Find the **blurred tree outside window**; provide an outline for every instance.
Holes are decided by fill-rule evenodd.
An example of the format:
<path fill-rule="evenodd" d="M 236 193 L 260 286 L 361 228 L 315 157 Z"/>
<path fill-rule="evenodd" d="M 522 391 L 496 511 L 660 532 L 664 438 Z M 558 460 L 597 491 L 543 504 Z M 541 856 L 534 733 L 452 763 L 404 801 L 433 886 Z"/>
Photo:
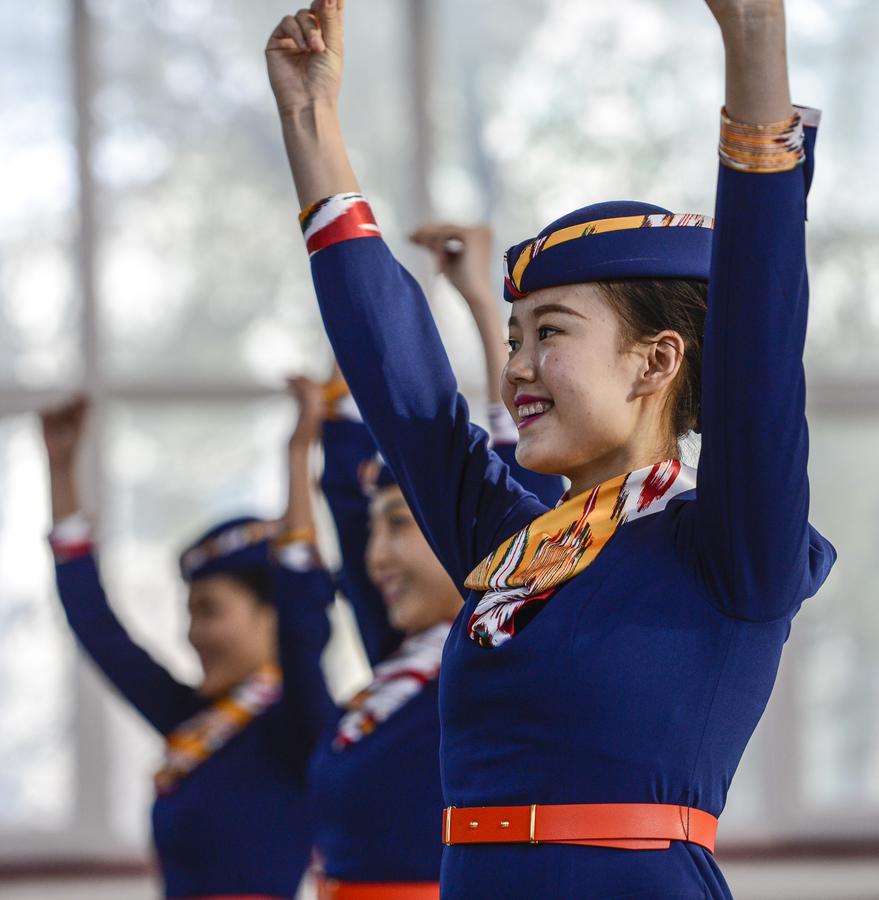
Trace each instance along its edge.
<path fill-rule="evenodd" d="M 244 6 L 232 0 L 33 0 L 0 7 L 0 152 L 0 665 L 0 858 L 102 847 L 109 853 L 143 852 L 159 741 L 81 662 L 56 601 L 44 536 L 49 526 L 47 486 L 37 426 L 25 412 L 84 386 L 96 393 L 95 464 L 86 476 L 101 526 L 102 569 L 111 599 L 132 634 L 182 677 L 198 677 L 185 640 L 185 606 L 174 563 L 180 546 L 211 520 L 246 509 L 273 516 L 285 490 L 280 449 L 292 412 L 277 390 L 287 372 L 326 373 L 330 356 L 317 311 L 262 55 L 266 36 L 289 8 L 278 0 Z M 356 168 L 392 249 L 425 281 L 463 389 L 478 396 L 483 375 L 475 335 L 466 314 L 404 240 L 421 216 L 491 222 L 501 250 L 572 208 L 612 197 L 639 197 L 682 211 L 712 212 L 722 77 L 719 40 L 704 5 L 687 0 L 618 0 L 612 5 L 566 0 L 374 0 L 349 6 L 344 122 Z M 824 108 L 808 227 L 812 299 L 808 350 L 814 524 L 835 542 L 841 559 L 825 589 L 796 618 L 775 694 L 731 789 L 723 836 L 804 837 L 815 820 L 831 835 L 849 830 L 879 836 L 879 488 L 864 472 L 879 453 L 879 228 L 879 183 L 871 175 L 877 116 L 879 6 L 866 0 L 799 0 L 788 5 L 794 94 L 798 102 Z M 90 110 L 74 103 L 74 22 L 84 23 L 93 85 Z M 93 180 L 82 186 L 77 177 L 76 130 L 89 113 Z M 83 281 L 77 237 L 84 200 L 95 209 L 86 245 L 95 274 L 93 291 Z"/>

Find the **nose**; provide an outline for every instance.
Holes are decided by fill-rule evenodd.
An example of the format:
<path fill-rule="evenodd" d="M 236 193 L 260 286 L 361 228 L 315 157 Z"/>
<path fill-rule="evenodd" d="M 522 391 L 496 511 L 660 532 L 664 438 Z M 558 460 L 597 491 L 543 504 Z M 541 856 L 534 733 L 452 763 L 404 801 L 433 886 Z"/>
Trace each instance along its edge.
<path fill-rule="evenodd" d="M 510 385 L 517 385 L 525 383 L 533 383 L 536 379 L 536 367 L 533 355 L 529 348 L 524 344 L 509 357 L 504 370 L 504 378 Z"/>
<path fill-rule="evenodd" d="M 387 539 L 382 535 L 378 529 L 374 529 L 369 538 L 366 546 L 365 559 L 368 572 L 371 578 L 375 578 L 380 575 L 389 558 L 388 545 Z"/>
<path fill-rule="evenodd" d="M 189 625 L 187 631 L 187 637 L 191 645 L 196 649 L 198 649 L 202 638 L 201 630 L 195 620 L 195 617 L 190 617 Z"/>

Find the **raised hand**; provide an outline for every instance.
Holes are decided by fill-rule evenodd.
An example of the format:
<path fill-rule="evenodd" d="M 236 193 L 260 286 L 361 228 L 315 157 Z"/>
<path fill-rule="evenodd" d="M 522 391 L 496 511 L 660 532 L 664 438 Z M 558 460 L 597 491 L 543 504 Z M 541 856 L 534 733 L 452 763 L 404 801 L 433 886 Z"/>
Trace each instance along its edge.
<path fill-rule="evenodd" d="M 88 400 L 84 397 L 80 396 L 62 406 L 43 412 L 40 417 L 49 464 L 51 469 L 68 468 L 73 466 L 77 452 L 81 444 L 83 429 L 88 410 Z"/>
<path fill-rule="evenodd" d="M 307 377 L 287 378 L 287 390 L 297 403 L 299 410 L 298 420 L 289 441 L 288 473 L 289 477 L 287 508 L 283 517 L 289 533 L 296 535 L 296 540 L 315 541 L 315 524 L 312 503 L 312 488 L 313 474 L 310 470 L 310 448 L 320 435 L 324 412 L 323 387 Z"/>
<path fill-rule="evenodd" d="M 469 227 L 445 223 L 446 224 L 424 224 L 409 236 L 412 242 L 427 249 L 434 257 L 438 269 L 460 293 L 471 308 L 476 304 L 495 303 L 494 293 L 492 289 L 490 264 L 492 247 L 492 232 L 488 226 Z"/>
<path fill-rule="evenodd" d="M 483 347 L 486 370 L 487 396 L 491 404 L 501 403 L 500 386 L 502 372 L 507 360 L 504 329 L 500 315 L 498 300 L 492 286 L 490 265 L 492 246 L 492 232 L 488 226 L 469 227 L 446 223 L 423 225 L 410 235 L 410 240 L 430 251 L 436 260 L 438 268 L 465 299 L 477 326 Z"/>
<path fill-rule="evenodd" d="M 340 90 L 343 65 L 343 16 L 344 0 L 314 0 L 309 9 L 301 9 L 294 15 L 285 16 L 270 36 L 265 51 L 269 78 L 281 115 L 296 114 L 316 103 L 336 103 Z"/>
<path fill-rule="evenodd" d="M 83 432 L 89 406 L 88 399 L 80 396 L 60 407 L 43 412 L 40 417 L 49 466 L 53 521 L 57 523 L 79 511 L 80 505 L 75 468 L 76 458 L 81 446 Z"/>
<path fill-rule="evenodd" d="M 287 389 L 297 404 L 299 412 L 297 423 L 291 435 L 289 443 L 291 451 L 300 448 L 307 448 L 320 437 L 321 427 L 325 412 L 323 386 L 305 376 L 287 378 Z"/>
<path fill-rule="evenodd" d="M 784 0 L 704 0 L 720 26 L 725 52 L 726 88 L 725 107 L 732 119 L 751 124 L 765 124 L 783 121 L 792 116 L 787 64 Z"/>

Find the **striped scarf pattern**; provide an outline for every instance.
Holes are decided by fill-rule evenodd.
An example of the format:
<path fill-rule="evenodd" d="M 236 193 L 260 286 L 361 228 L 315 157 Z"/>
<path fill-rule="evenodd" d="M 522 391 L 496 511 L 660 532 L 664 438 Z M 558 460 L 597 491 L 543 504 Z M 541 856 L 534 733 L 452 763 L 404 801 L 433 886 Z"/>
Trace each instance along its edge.
<path fill-rule="evenodd" d="M 190 774 L 239 733 L 252 721 L 280 699 L 282 691 L 281 669 L 272 663 L 263 666 L 221 698 L 212 703 L 209 707 L 184 722 L 166 737 L 164 764 L 154 777 L 157 793 L 162 796 L 171 793 L 182 779 Z"/>
<path fill-rule="evenodd" d="M 642 469 L 618 476 L 570 499 L 563 497 L 560 505 L 544 514 L 505 541 L 472 571 L 464 585 L 471 590 L 484 592 L 467 624 L 470 638 L 485 648 L 498 647 L 516 634 L 516 618 L 528 607 L 548 600 L 559 587 L 586 569 L 596 558 L 621 526 L 643 517 L 661 512 L 674 497 L 696 487 L 696 470 L 683 465 L 677 460 L 664 460 Z"/>
<path fill-rule="evenodd" d="M 371 733 L 420 692 L 427 684 L 436 679 L 439 673 L 443 649 L 452 624 L 443 622 L 405 639 L 396 652 L 375 667 L 373 681 L 353 699 L 346 714 L 341 718 L 333 744 L 335 750 L 342 751 Z"/>

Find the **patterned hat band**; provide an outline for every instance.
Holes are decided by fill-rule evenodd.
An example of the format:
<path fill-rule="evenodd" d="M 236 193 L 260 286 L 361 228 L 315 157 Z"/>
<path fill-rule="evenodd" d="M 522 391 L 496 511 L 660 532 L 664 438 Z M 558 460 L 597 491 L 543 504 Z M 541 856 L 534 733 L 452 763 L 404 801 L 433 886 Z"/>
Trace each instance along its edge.
<path fill-rule="evenodd" d="M 523 285 L 526 275 L 537 260 L 543 263 L 544 275 L 539 284 L 531 286 L 530 290 L 562 284 L 577 283 L 577 265 L 569 262 L 559 272 L 560 280 L 554 281 L 553 274 L 546 271 L 551 264 L 551 258 L 541 259 L 548 250 L 604 235 L 616 235 L 626 238 L 634 261 L 641 262 L 643 255 L 649 252 L 650 233 L 662 229 L 678 229 L 682 237 L 695 231 L 709 232 L 714 229 L 714 218 L 701 214 L 660 212 L 635 215 L 628 215 L 578 222 L 553 230 L 507 252 L 504 262 L 507 299 L 521 299 L 530 292 Z M 580 281 L 595 281 L 601 264 L 601 253 L 596 245 L 589 245 L 589 259 L 584 258 Z M 621 262 L 617 247 L 608 248 L 618 267 Z M 640 272 L 633 272 L 633 277 L 649 277 Z M 568 245 L 565 250 L 575 249 Z"/>
<path fill-rule="evenodd" d="M 371 498 L 381 489 L 392 486 L 396 486 L 398 482 L 380 454 L 377 454 L 371 458 L 363 461 L 360 465 L 358 471 L 358 477 L 361 489 L 364 495 Z"/>
<path fill-rule="evenodd" d="M 283 523 L 279 521 L 252 521 L 232 526 L 194 546 L 183 554 L 180 561 L 181 572 L 185 580 L 190 581 L 197 572 L 209 563 L 232 555 L 253 546 L 278 537 L 283 530 Z"/>

